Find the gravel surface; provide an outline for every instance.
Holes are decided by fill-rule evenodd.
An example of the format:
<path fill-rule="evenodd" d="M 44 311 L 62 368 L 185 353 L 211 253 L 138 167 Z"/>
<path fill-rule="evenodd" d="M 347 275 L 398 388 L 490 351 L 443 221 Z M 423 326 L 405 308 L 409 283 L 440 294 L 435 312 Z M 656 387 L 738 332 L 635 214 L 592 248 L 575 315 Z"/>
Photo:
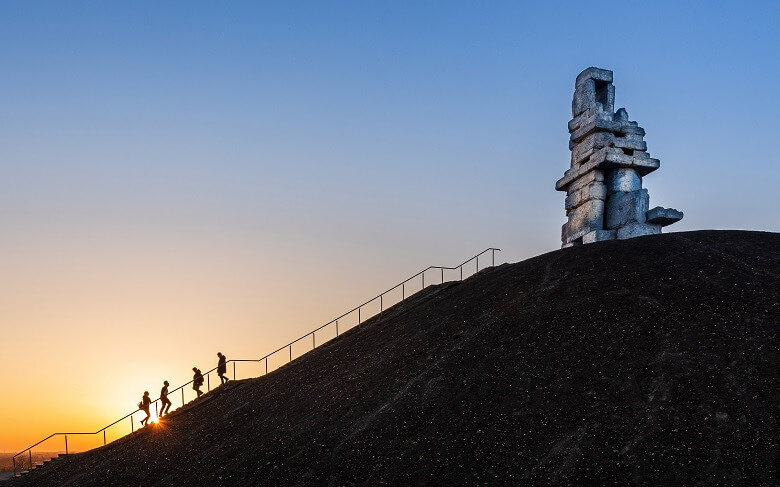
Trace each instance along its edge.
<path fill-rule="evenodd" d="M 266 377 L 228 383 L 154 425 L 101 448 L 67 458 L 6 485 L 68 486 L 521 485 L 780 485 L 780 356 L 777 337 L 780 324 L 780 235 L 760 232 L 700 231 L 605 242 L 560 251 L 487 270 L 463 282 L 434 286 Z"/>

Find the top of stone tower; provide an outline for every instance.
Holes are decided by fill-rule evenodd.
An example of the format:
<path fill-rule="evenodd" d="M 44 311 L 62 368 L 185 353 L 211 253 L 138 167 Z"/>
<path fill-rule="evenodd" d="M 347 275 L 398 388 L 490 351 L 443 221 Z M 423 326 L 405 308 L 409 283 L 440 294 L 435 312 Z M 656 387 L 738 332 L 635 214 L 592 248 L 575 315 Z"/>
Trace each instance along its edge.
<path fill-rule="evenodd" d="M 581 72 L 576 79 L 575 88 L 575 92 L 572 104 L 572 116 L 576 117 L 587 110 L 594 107 L 599 106 L 600 111 L 610 112 L 614 112 L 614 99 L 613 72 L 609 70 L 593 67 L 589 67 Z"/>
<path fill-rule="evenodd" d="M 577 86 L 581 85 L 584 81 L 591 79 L 595 81 L 600 81 L 608 83 L 613 83 L 613 71 L 594 67 L 589 67 L 585 69 L 577 76 L 575 85 Z"/>

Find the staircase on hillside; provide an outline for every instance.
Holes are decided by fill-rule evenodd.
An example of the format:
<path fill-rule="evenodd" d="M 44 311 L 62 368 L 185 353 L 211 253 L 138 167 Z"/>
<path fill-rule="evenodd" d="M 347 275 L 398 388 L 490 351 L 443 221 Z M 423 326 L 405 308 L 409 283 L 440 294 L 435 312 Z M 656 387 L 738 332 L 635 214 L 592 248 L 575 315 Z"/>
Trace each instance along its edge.
<path fill-rule="evenodd" d="M 233 379 L 236 380 L 236 363 L 253 363 L 264 366 L 264 375 L 269 373 L 268 359 L 272 357 L 286 356 L 286 364 L 293 361 L 293 346 L 311 338 L 311 348 L 300 354 L 295 359 L 345 332 L 343 325 L 339 330 L 339 321 L 356 314 L 357 322 L 349 328 L 358 326 L 373 316 L 380 315 L 389 307 L 403 301 L 426 288 L 426 274 L 434 273 L 434 280 L 429 277 L 427 285 L 462 280 L 466 277 L 478 273 L 480 269 L 480 257 L 490 253 L 490 263 L 482 268 L 495 266 L 495 252 L 501 249 L 490 247 L 460 264 L 452 267 L 430 266 L 374 297 L 295 340 L 258 359 L 235 359 L 227 361 L 233 363 Z M 106 431 L 125 423 L 129 419 L 131 433 L 136 430 L 134 416 L 139 410 L 135 410 L 110 424 L 94 432 L 62 432 L 54 433 L 13 456 L 13 477 L 19 477 L 46 466 L 51 462 L 58 462 L 68 458 L 70 452 L 68 444 L 68 436 L 92 437 L 102 434 L 103 446 L 108 444 Z M 44 462 L 32 463 L 32 449 L 48 441 L 59 437 L 64 437 L 65 452 Z M 181 391 L 181 408 L 188 404 L 185 400 L 185 388 L 190 385 L 191 381 L 170 391 L 168 396 L 173 398 L 175 393 Z M 335 336 L 319 342 L 316 339 L 316 333 L 335 326 Z M 216 367 L 203 374 L 210 392 L 210 375 L 216 371 Z M 27 452 L 29 469 L 23 470 L 23 460 L 16 458 L 21 457 Z M 364 309 L 373 305 L 374 314 L 367 314 Z M 153 402 L 157 414 L 160 398 L 156 398 Z M 419 278 L 421 283 L 419 289 L 412 284 Z M 474 272 L 470 273 L 470 264 L 474 262 Z M 396 300 L 392 303 L 392 293 L 395 293 Z M 412 288 L 413 292 L 407 292 L 408 287 Z M 126 436 L 122 433 L 116 439 Z M 21 467 L 17 471 L 17 461 Z M 397 295 L 400 289 L 400 300 Z"/>

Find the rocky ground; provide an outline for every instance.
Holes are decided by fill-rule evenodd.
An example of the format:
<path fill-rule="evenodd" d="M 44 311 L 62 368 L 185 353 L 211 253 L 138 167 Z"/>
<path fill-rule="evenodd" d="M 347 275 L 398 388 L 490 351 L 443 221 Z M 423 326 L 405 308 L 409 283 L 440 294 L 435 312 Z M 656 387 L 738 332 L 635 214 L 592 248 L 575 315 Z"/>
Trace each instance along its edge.
<path fill-rule="evenodd" d="M 705 230 L 599 243 L 550 253 L 522 262 L 486 270 L 466 281 L 433 287 L 266 377 L 229 383 L 164 420 L 105 447 L 73 456 L 6 484 L 10 486 L 61 486 L 450 485 L 780 485 L 780 350 L 780 234 Z"/>

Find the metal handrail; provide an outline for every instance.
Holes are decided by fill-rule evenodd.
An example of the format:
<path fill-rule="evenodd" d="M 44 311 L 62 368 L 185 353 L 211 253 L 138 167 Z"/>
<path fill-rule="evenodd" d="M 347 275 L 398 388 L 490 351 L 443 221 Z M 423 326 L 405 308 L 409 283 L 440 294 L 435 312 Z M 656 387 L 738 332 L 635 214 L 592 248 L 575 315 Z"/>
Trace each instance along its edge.
<path fill-rule="evenodd" d="M 227 363 L 233 362 L 233 379 L 237 378 L 235 363 L 240 362 L 265 362 L 265 374 L 268 374 L 268 358 L 283 350 L 289 349 L 289 364 L 292 360 L 292 345 L 312 335 L 312 350 L 316 348 L 315 333 L 320 330 L 335 323 L 336 329 L 336 337 L 339 337 L 338 320 L 358 311 L 358 326 L 365 320 L 361 320 L 360 310 L 365 306 L 380 299 L 380 316 L 384 310 L 383 296 L 401 287 L 402 291 L 402 301 L 406 300 L 405 287 L 407 283 L 420 276 L 422 277 L 422 291 L 425 287 L 425 273 L 433 269 L 441 270 L 441 283 L 444 283 L 444 270 L 460 270 L 459 280 L 463 281 L 463 266 L 475 260 L 476 268 L 475 274 L 479 272 L 479 257 L 486 253 L 491 251 L 491 263 L 489 267 L 495 267 L 495 252 L 502 250 L 490 247 L 454 267 L 430 266 L 385 291 L 300 337 L 258 359 L 237 359 L 227 360 Z M 67 435 L 95 435 L 103 432 L 104 447 L 107 443 L 105 431 L 109 428 L 128 418 L 131 418 L 131 434 L 134 430 L 132 416 L 142 409 L 139 408 L 108 425 L 94 432 L 60 432 L 54 433 L 18 453 L 12 457 L 14 476 L 16 476 L 16 458 L 24 453 L 29 452 L 30 469 L 32 470 L 32 448 L 56 436 L 64 436 L 65 444 L 65 453 L 69 454 Z M 182 391 L 182 408 L 184 404 L 184 388 L 193 383 L 194 379 L 168 392 L 169 396 L 180 390 Z M 219 367 L 215 367 L 202 374 L 207 379 L 210 373 L 214 372 Z M 159 397 L 152 401 L 156 410 Z M 210 382 L 207 389 L 210 393 Z"/>

